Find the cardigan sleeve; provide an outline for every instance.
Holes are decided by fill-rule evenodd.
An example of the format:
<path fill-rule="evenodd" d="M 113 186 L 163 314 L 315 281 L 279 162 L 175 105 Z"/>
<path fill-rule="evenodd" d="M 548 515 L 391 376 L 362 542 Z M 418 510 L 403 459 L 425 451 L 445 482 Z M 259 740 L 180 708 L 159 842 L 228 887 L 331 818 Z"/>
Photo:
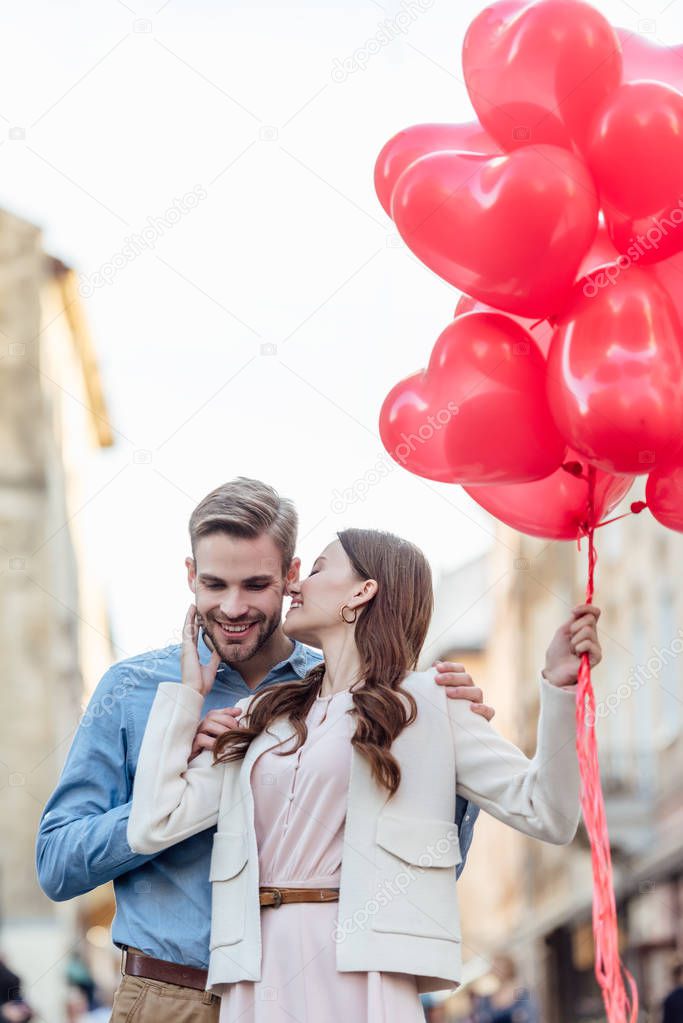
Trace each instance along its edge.
<path fill-rule="evenodd" d="M 540 693 L 540 712 L 535 756 L 530 759 L 512 743 L 505 739 L 482 716 L 470 713 L 465 701 L 447 700 L 455 754 L 457 792 L 499 820 L 533 837 L 556 844 L 569 844 L 576 833 L 580 815 L 580 782 L 575 737 L 576 687 L 564 690 L 554 686 L 539 673 Z"/>
<path fill-rule="evenodd" d="M 134 780 L 132 806 L 127 828 L 128 844 L 137 853 L 155 853 L 217 824 L 224 770 L 224 764 L 213 765 L 213 751 L 205 750 L 188 764 L 194 738 L 201 716 L 204 700 L 201 694 L 183 684 L 164 682 L 158 686 L 143 739 Z"/>

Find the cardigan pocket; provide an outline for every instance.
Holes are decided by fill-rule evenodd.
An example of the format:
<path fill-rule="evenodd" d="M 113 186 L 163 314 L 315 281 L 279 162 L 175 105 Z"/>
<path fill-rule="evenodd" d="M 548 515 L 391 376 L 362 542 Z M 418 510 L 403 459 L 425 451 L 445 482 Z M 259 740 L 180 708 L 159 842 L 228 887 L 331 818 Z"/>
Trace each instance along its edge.
<path fill-rule="evenodd" d="M 245 868 L 248 858 L 248 841 L 246 833 L 215 832 L 210 864 L 209 878 L 212 888 L 211 949 L 225 945 L 234 944 L 244 938 L 247 893 L 247 872 Z"/>
<path fill-rule="evenodd" d="M 460 942 L 461 934 L 456 888 L 456 867 L 461 861 L 457 827 L 453 821 L 398 816 L 384 813 L 377 820 L 375 859 L 375 885 L 371 899 L 374 904 L 368 911 L 371 919 L 371 928 L 376 931 L 402 933 Z"/>

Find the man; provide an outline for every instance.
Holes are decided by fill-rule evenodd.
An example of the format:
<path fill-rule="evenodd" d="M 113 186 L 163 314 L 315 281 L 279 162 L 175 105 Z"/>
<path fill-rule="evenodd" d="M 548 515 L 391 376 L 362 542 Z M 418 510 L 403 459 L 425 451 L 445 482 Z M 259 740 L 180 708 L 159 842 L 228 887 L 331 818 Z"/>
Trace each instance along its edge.
<path fill-rule="evenodd" d="M 133 854 L 126 837 L 135 769 L 148 715 L 160 681 L 181 681 L 180 644 L 124 660 L 107 671 L 95 691 L 77 731 L 59 783 L 42 815 L 36 847 L 39 882 L 49 898 L 59 901 L 72 898 L 113 879 L 118 907 L 112 927 L 113 942 L 123 949 L 123 980 L 116 994 L 112 1023 L 123 1023 L 135 1007 L 136 1023 L 218 1021 L 217 996 L 205 991 L 211 909 L 209 874 L 213 827 L 154 856 Z M 320 661 L 320 653 L 287 639 L 281 628 L 283 598 L 299 577 L 300 559 L 294 556 L 298 519 L 293 505 L 264 483 L 240 477 L 214 490 L 197 506 L 189 521 L 192 555 L 186 559 L 188 580 L 205 632 L 198 645 L 201 662 L 219 661 L 215 683 L 204 704 L 205 717 L 197 733 L 193 754 L 212 746 L 226 728 L 235 725 L 234 705 L 243 697 L 277 683 L 303 677 Z M 471 699 L 474 712 L 494 716 L 461 665 L 442 664 L 438 678 L 450 697 Z M 478 809 L 459 798 L 455 811 L 464 863 Z"/>

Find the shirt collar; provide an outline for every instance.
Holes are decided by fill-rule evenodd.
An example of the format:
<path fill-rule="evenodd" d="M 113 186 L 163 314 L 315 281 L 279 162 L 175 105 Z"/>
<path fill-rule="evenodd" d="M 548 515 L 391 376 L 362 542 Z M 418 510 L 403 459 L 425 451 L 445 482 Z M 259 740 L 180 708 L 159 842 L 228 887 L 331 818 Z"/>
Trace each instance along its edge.
<path fill-rule="evenodd" d="M 288 666 L 297 677 L 303 678 L 309 670 L 309 653 L 305 645 L 295 640 L 292 653 L 286 658 L 272 667 L 267 676 L 268 684 L 270 684 L 271 676 L 283 673 Z M 204 664 L 208 663 L 211 657 L 211 652 L 203 637 L 203 633 L 200 629 L 198 641 L 198 650 L 200 662 Z M 231 665 L 221 661 L 217 673 L 218 677 L 231 669 Z"/>
<path fill-rule="evenodd" d="M 298 641 L 294 641 L 294 648 L 290 656 L 273 670 L 290 665 L 292 669 L 299 678 L 303 678 L 310 669 L 309 658 L 309 654 L 306 647 Z"/>

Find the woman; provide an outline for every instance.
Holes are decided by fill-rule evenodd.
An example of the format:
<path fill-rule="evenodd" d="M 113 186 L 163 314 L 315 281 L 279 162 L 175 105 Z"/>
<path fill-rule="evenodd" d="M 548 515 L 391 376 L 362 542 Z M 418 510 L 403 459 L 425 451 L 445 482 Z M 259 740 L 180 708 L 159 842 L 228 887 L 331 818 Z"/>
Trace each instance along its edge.
<path fill-rule="evenodd" d="M 453 817 L 456 791 L 516 829 L 549 842 L 567 843 L 573 838 L 579 818 L 579 780 L 574 738 L 575 688 L 580 653 L 587 651 L 593 664 L 602 658 L 595 627 L 599 609 L 583 605 L 551 641 L 543 673 L 537 755 L 531 761 L 482 718 L 467 713 L 433 686 L 433 671 L 414 671 L 433 611 L 431 576 L 425 556 L 413 545 L 390 534 L 354 529 L 342 531 L 316 561 L 308 578 L 291 588 L 292 603 L 283 625 L 288 636 L 323 649 L 324 661 L 303 680 L 284 683 L 241 701 L 242 718 L 208 750 L 187 764 L 205 695 L 213 683 L 218 660 L 202 667 L 196 653 L 196 609 L 189 609 L 184 635 L 183 684 L 161 683 L 147 724 L 136 775 L 127 839 L 135 852 L 152 853 L 217 823 L 210 873 L 213 903 L 208 988 L 222 995 L 220 1023 L 281 1023 L 295 1021 L 423 1023 L 419 993 L 456 986 L 460 977 L 460 933 L 455 878 L 460 855 Z"/>

